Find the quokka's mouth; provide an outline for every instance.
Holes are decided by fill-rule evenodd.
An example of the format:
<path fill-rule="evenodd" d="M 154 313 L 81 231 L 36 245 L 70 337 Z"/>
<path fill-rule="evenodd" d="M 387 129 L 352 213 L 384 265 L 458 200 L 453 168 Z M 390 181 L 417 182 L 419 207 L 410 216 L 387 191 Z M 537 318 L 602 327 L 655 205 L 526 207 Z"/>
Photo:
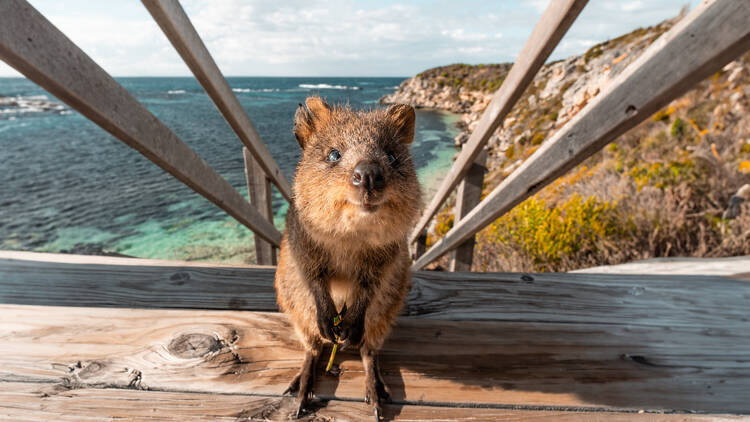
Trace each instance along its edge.
<path fill-rule="evenodd" d="M 358 192 L 351 192 L 348 198 L 349 203 L 356 206 L 362 213 L 367 214 L 374 213 L 380 209 L 387 200 L 387 192 L 374 192 L 360 191 Z"/>
<path fill-rule="evenodd" d="M 361 207 L 364 211 L 372 213 L 373 212 L 377 211 L 380 205 L 378 204 L 373 204 L 363 203 L 362 202 Z"/>
<path fill-rule="evenodd" d="M 361 210 L 367 213 L 373 213 L 377 211 L 385 201 L 381 197 L 377 200 L 356 198 L 358 199 L 350 199 L 350 203 L 356 206 Z"/>
<path fill-rule="evenodd" d="M 374 203 L 376 202 L 362 201 L 350 201 L 351 204 L 354 205 L 361 210 L 368 213 L 372 213 L 377 211 L 381 207 L 382 202 Z"/>

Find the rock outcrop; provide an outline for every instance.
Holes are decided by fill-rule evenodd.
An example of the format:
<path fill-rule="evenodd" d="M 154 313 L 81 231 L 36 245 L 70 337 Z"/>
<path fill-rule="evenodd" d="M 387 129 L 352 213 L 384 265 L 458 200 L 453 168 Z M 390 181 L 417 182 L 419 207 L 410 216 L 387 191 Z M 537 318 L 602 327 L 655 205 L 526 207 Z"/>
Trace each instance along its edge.
<path fill-rule="evenodd" d="M 513 146 L 517 149 L 522 144 L 530 143 L 536 146 L 568 121 L 605 88 L 607 84 L 641 54 L 652 42 L 673 25 L 674 21 L 666 21 L 658 25 L 638 30 L 609 41 L 596 45 L 583 54 L 544 65 L 505 121 L 495 132 L 489 142 L 491 168 L 505 165 L 506 152 Z M 457 147 L 466 142 L 478 123 L 484 110 L 490 102 L 493 94 L 508 74 L 510 63 L 492 65 L 473 65 L 457 64 L 430 69 L 404 81 L 393 94 L 385 95 L 380 101 L 385 104 L 404 103 L 417 107 L 436 108 L 462 114 L 461 124 L 464 131 L 455 138 Z"/>
<path fill-rule="evenodd" d="M 750 182 L 750 53 L 735 60 L 594 155 L 477 234 L 474 265 L 480 271 L 564 271 L 594 265 L 607 265 L 658 256 L 729 256 L 750 253 L 750 202 L 737 189 Z M 581 55 L 545 64 L 487 143 L 488 157 L 483 193 L 488 194 L 589 103 L 608 89 L 608 85 L 680 18 L 644 28 L 594 46 Z M 459 113 L 462 132 L 454 139 L 458 151 L 469 139 L 496 90 L 510 70 L 509 64 L 476 66 L 454 65 L 431 69 L 403 82 L 394 93 L 381 99 L 383 103 L 401 102 L 420 107 L 433 107 Z M 428 230 L 428 244 L 442 237 L 453 225 L 451 199 L 436 216 Z M 487 76 L 485 68 L 494 68 L 492 77 Z"/>

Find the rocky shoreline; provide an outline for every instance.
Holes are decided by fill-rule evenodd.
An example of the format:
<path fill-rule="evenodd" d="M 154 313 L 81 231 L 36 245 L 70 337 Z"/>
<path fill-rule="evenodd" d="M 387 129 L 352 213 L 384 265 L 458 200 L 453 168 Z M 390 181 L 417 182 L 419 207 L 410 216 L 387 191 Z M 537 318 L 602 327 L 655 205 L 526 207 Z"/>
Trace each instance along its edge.
<path fill-rule="evenodd" d="M 490 157 L 489 168 L 495 169 L 509 165 L 516 167 L 521 163 L 507 163 L 505 152 L 512 148 L 518 149 L 525 143 L 540 144 L 568 121 L 592 99 L 600 93 L 609 82 L 632 62 L 657 38 L 674 24 L 676 18 L 652 27 L 641 29 L 595 46 L 583 54 L 544 65 L 502 125 L 494 132 L 487 145 Z M 405 103 L 420 108 L 435 108 L 462 114 L 460 125 L 462 132 L 455 138 L 456 146 L 460 148 L 469 138 L 497 88 L 510 70 L 510 62 L 496 65 L 473 65 L 457 64 L 430 69 L 402 82 L 395 92 L 380 99 L 381 104 Z"/>
<path fill-rule="evenodd" d="M 565 271 L 599 265 L 612 265 L 634 260 L 667 256 L 715 257 L 750 254 L 750 202 L 735 200 L 744 185 L 750 183 L 750 54 L 746 54 L 712 75 L 650 117 L 478 233 L 473 266 L 476 271 Z M 544 65 L 503 122 L 490 137 L 486 147 L 488 155 L 483 194 L 488 194 L 600 93 L 651 44 L 678 21 L 680 16 L 648 28 L 642 28 L 592 47 L 583 54 Z M 461 114 L 460 133 L 455 139 L 457 151 L 466 143 L 511 65 L 471 65 L 458 64 L 430 69 L 404 81 L 394 92 L 382 98 L 380 103 L 406 103 L 418 107 L 435 108 Z M 445 235 L 454 223 L 451 197 L 428 227 L 428 245 Z M 736 203 L 734 211 L 727 213 L 727 204 Z"/>

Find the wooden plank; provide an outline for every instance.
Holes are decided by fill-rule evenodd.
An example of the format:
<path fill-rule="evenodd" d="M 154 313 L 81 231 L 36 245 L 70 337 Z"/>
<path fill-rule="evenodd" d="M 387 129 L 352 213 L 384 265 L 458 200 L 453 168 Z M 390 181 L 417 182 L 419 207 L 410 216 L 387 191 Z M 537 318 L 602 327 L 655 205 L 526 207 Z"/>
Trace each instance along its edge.
<path fill-rule="evenodd" d="M 573 271 L 575 273 L 601 273 L 624 274 L 647 274 L 651 275 L 662 274 L 695 274 L 708 275 L 743 276 L 750 275 L 750 256 L 737 256 L 735 257 L 703 258 L 685 257 L 664 257 L 641 260 L 623 264 L 594 267 Z"/>
<path fill-rule="evenodd" d="M 65 389 L 55 388 L 53 384 L 35 383 L 5 382 L 0 384 L 0 419 L 8 419 L 20 422 L 67 421 L 73 422 L 108 419 L 126 419 L 130 421 L 238 421 L 245 420 L 288 421 L 294 408 L 294 399 L 290 397 L 264 397 L 245 394 L 223 394 L 152 391 L 132 389 L 98 388 Z M 628 421 L 645 422 L 668 421 L 690 422 L 695 421 L 735 421 L 748 419 L 740 415 L 702 415 L 647 413 L 582 412 L 559 410 L 497 409 L 487 408 L 464 408 L 391 404 L 384 406 L 384 420 L 465 422 L 478 420 L 511 421 L 581 421 L 586 422 L 606 420 L 610 422 Z M 333 400 L 319 403 L 317 411 L 300 419 L 299 422 L 327 420 L 372 420 L 371 410 L 365 403 Z"/>
<path fill-rule="evenodd" d="M 495 130 L 500 125 L 531 82 L 536 74 L 585 6 L 588 0 L 558 0 L 549 2 L 547 8 L 524 45 L 519 55 L 499 89 L 495 92 L 490 103 L 485 110 L 478 124 L 429 204 L 425 209 L 412 234 L 409 243 L 413 243 L 421 231 L 425 229 L 446 199 L 462 179 Z"/>
<path fill-rule="evenodd" d="M 454 221 L 459 221 L 469 213 L 481 200 L 487 154 L 487 150 L 483 149 L 477 157 L 458 187 L 456 197 L 456 203 L 454 207 Z M 472 237 L 459 246 L 451 253 L 449 270 L 453 272 L 459 271 L 463 272 L 467 271 L 471 271 L 475 241 L 476 240 Z"/>
<path fill-rule="evenodd" d="M 0 302 L 7 303 L 67 306 L 130 307 L 139 308 L 180 308 L 241 309 L 263 311 L 277 311 L 273 284 L 275 267 L 241 266 L 218 266 L 210 264 L 125 258 L 1 251 L 0 256 Z"/>
<path fill-rule="evenodd" d="M 720 69 L 726 64 L 750 49 L 750 10 L 746 2 L 733 0 L 709 0 L 701 3 L 687 16 L 652 44 L 646 51 L 611 82 L 606 88 L 497 187 L 444 237 L 414 263 L 413 269 L 419 269 L 461 244 L 487 225 L 548 184 L 691 88 L 697 83 Z"/>
<path fill-rule="evenodd" d="M 247 148 L 243 148 L 243 153 L 245 168 L 245 173 L 250 201 L 267 220 L 273 224 L 273 216 L 271 190 L 270 183 L 263 170 L 257 164 Z M 256 236 L 254 240 L 256 253 L 256 262 L 260 265 L 276 265 L 276 249 L 271 244 Z"/>
<path fill-rule="evenodd" d="M 280 245 L 281 235 L 275 227 L 260 216 L 234 188 L 108 74 L 37 11 L 24 0 L 10 0 L 0 2 L 0 58 L 33 81 L 168 172 L 258 234 L 276 245 Z"/>
<path fill-rule="evenodd" d="M 749 414 L 750 366 L 746 353 L 750 346 L 749 324 L 739 325 L 730 321 L 725 328 L 631 325 L 625 321 L 611 325 L 579 323 L 490 321 L 461 322 L 400 319 L 383 349 L 380 361 L 383 374 L 397 403 L 457 407 L 473 406 L 574 409 L 597 411 L 669 411 Z M 52 383 L 64 388 L 127 388 L 149 390 L 232 394 L 279 395 L 300 366 L 303 355 L 285 315 L 276 313 L 180 310 L 148 310 L 0 305 L 0 382 Z M 322 399 L 363 400 L 363 369 L 357 352 L 348 351 L 336 356 L 340 375 L 319 375 L 314 391 Z"/>
<path fill-rule="evenodd" d="M 292 186 L 283 174 L 237 99 L 190 20 L 177 0 L 142 0 L 143 4 L 163 31 L 232 128 L 263 170 L 278 188 L 282 195 L 290 202 L 292 197 Z"/>
<path fill-rule="evenodd" d="M 526 274 L 520 273 L 461 273 L 415 272 L 403 315 L 414 318 L 457 321 L 511 321 L 520 322 L 555 321 L 559 323 L 601 325 L 620 324 L 649 327 L 677 326 L 681 327 L 746 330 L 750 283 L 718 276 L 583 274 L 559 273 Z M 239 310 L 276 311 L 273 285 L 274 267 L 213 267 L 197 263 L 163 262 L 123 258 L 44 254 L 17 252 L 0 252 L 0 303 L 36 305 L 153 308 L 230 309 Z"/>

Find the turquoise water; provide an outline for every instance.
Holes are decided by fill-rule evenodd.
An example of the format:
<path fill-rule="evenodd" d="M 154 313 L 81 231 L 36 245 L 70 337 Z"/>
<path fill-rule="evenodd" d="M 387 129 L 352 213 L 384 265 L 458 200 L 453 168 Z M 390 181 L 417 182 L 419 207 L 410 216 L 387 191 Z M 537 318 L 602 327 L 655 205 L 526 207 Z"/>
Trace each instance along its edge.
<path fill-rule="evenodd" d="M 108 251 L 145 258 L 201 260 L 220 262 L 253 262 L 253 237 L 250 231 L 149 161 L 68 107 L 46 111 L 34 106 L 34 101 L 59 101 L 24 78 L 0 78 L 0 95 L 28 100 L 22 107 L 0 107 L 0 249 L 93 253 Z M 299 154 L 299 148 L 292 134 L 292 118 L 297 105 L 308 95 L 319 94 L 332 103 L 347 102 L 356 108 L 376 107 L 380 96 L 393 91 L 403 78 L 229 78 L 229 83 L 283 171 L 291 180 Z M 244 167 L 239 140 L 194 79 L 190 78 L 119 78 L 123 85 L 247 198 Z M 455 126 L 459 116 L 436 111 L 418 110 L 416 137 L 412 149 L 419 177 L 427 199 L 450 167 L 455 150 L 452 139 L 458 132 Z M 275 225 L 282 230 L 287 203 L 274 190 Z"/>

